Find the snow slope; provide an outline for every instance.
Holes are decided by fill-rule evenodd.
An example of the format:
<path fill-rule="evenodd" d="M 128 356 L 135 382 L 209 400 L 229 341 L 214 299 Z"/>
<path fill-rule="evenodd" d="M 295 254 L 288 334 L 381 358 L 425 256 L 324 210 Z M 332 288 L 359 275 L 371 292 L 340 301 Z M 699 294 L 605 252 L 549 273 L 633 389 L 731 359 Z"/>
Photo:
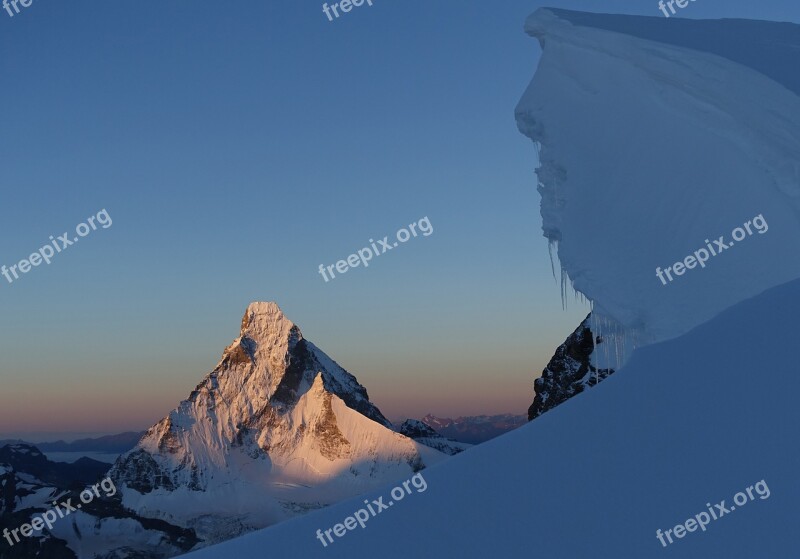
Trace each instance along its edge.
<path fill-rule="evenodd" d="M 800 97 L 790 89 L 749 65 L 703 50 L 684 47 L 688 30 L 679 18 L 633 18 L 640 35 L 649 30 L 662 41 L 671 36 L 669 44 L 595 27 L 631 28 L 627 16 L 599 16 L 541 9 L 527 20 L 526 30 L 544 45 L 537 73 L 516 109 L 518 128 L 540 146 L 539 176 L 544 234 L 557 246 L 560 263 L 575 288 L 594 303 L 594 313 L 599 322 L 620 326 L 629 347 L 676 337 L 735 303 L 800 275 L 800 259 L 794 258 L 800 248 Z M 733 20 L 708 23 L 706 43 L 715 46 L 721 27 L 746 42 L 750 58 L 762 61 L 761 69 L 780 66 L 771 56 L 780 50 L 793 66 L 773 76 L 796 75 L 800 34 L 796 25 Z M 761 213 L 770 228 L 766 233 L 753 235 L 664 286 L 656 276 L 656 268 L 670 266 L 722 235 L 728 243 L 732 230 Z M 770 30 L 782 35 L 782 42 L 768 42 Z M 699 37 L 705 22 L 689 24 Z"/>

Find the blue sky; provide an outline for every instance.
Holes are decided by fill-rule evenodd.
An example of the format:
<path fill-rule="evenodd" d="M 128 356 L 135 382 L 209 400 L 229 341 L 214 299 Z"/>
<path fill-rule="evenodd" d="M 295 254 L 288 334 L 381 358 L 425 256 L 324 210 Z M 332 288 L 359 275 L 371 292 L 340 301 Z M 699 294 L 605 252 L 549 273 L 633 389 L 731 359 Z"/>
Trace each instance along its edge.
<path fill-rule="evenodd" d="M 660 16 L 656 1 L 504 2 L 375 0 L 330 23 L 317 2 L 61 2 L 36 0 L 13 19 L 0 10 L 0 78 L 5 100 L 0 127 L 0 264 L 14 264 L 105 207 L 114 222 L 11 284 L 0 278 L 0 434 L 102 432 L 148 427 L 186 397 L 236 335 L 245 306 L 252 300 L 275 300 L 308 337 L 358 378 L 389 417 L 524 412 L 533 398 L 532 381 L 588 310 L 573 300 L 564 312 L 541 232 L 533 145 L 516 130 L 513 109 L 535 70 L 539 46 L 521 30 L 525 17 L 539 6 Z M 326 284 L 316 271 L 427 215 L 435 231 Z M 746 17 L 800 22 L 800 6 L 790 1 L 697 0 L 681 11 L 683 18 Z"/>

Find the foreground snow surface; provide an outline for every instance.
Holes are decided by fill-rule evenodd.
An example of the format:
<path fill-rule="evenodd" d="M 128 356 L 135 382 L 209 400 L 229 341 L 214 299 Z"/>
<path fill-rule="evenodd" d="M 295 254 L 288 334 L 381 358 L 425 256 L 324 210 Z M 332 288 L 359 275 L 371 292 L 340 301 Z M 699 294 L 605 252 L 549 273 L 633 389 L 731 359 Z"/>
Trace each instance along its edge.
<path fill-rule="evenodd" d="M 800 417 L 796 396 L 800 391 L 800 377 L 795 366 L 796 312 L 800 302 L 800 281 L 792 282 L 739 304 L 709 322 L 676 339 L 636 350 L 625 369 L 525 426 L 422 472 L 429 487 L 422 493 L 415 492 L 326 548 L 315 538 L 316 529 L 329 529 L 363 506 L 361 497 L 187 556 L 193 559 L 252 557 L 267 551 L 279 557 L 510 557 L 535 556 L 569 559 L 589 557 L 630 558 L 786 558 L 800 555 L 800 543 L 796 536 L 800 495 L 800 450 L 795 439 Z M 656 529 L 666 530 L 707 509 L 705 503 L 732 502 L 734 494 L 764 479 L 772 496 L 753 501 L 664 549 L 656 538 Z M 383 491 L 365 496 L 371 499 L 389 495 L 390 485 Z"/>

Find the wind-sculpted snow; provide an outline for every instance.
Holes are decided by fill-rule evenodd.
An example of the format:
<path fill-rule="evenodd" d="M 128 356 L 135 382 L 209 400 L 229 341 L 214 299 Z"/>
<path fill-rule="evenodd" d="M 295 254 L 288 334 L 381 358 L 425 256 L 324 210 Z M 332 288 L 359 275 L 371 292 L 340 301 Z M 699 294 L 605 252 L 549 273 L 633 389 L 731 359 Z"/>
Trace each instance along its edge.
<path fill-rule="evenodd" d="M 550 12 L 574 25 L 606 30 L 718 55 L 757 71 L 780 83 L 796 94 L 800 95 L 800 72 L 796 70 L 797 52 L 800 47 L 800 26 L 792 23 L 737 19 L 697 20 L 686 18 L 666 18 L 578 12 L 551 8 Z"/>
<path fill-rule="evenodd" d="M 625 29 L 624 22 L 611 26 L 608 17 L 541 9 L 529 18 L 525 29 L 542 43 L 543 53 L 536 74 L 516 109 L 518 127 L 539 147 L 539 185 L 544 234 L 557 247 L 560 264 L 573 287 L 592 301 L 595 318 L 620 334 L 630 348 L 678 336 L 738 302 L 800 275 L 800 162 L 800 98 L 788 88 L 797 66 L 778 68 L 781 62 L 763 57 L 780 50 L 786 60 L 796 61 L 797 42 L 769 41 L 769 34 L 797 36 L 800 25 L 730 22 L 727 33 L 742 30 L 741 40 L 749 43 L 750 57 L 763 56 L 760 72 L 754 62 L 743 64 L 704 49 L 683 48 L 684 25 L 676 20 L 649 24 L 658 30 L 657 41 L 600 28 Z M 761 213 L 769 224 L 769 234 L 751 239 L 668 286 L 659 281 L 654 271 L 683 259 L 688 254 Z M 707 44 L 712 45 L 721 23 L 708 23 Z M 704 22 L 693 22 L 693 29 L 704 29 Z M 766 77 L 770 72 L 785 84 Z M 757 36 L 743 32 L 757 28 Z M 569 23 L 572 16 L 580 25 Z"/>

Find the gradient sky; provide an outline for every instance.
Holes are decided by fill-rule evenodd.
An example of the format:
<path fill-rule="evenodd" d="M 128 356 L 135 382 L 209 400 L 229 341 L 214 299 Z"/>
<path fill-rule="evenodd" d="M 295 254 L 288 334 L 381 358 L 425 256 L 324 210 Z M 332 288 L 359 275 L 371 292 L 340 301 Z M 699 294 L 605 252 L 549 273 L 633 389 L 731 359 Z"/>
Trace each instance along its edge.
<path fill-rule="evenodd" d="M 569 1 L 377 0 L 329 23 L 318 1 L 57 2 L 38 0 L 12 19 L 0 10 L 0 78 L 4 101 L 0 126 L 0 264 L 12 265 L 105 207 L 114 221 L 10 285 L 0 277 L 0 436 L 46 437 L 147 428 L 177 405 L 216 363 L 222 350 L 236 336 L 245 307 L 252 300 L 275 300 L 308 337 L 359 379 L 388 417 L 525 412 L 533 397 L 532 383 L 554 351 L 588 312 L 573 300 L 564 312 L 541 232 L 533 145 L 516 130 L 513 111 L 537 64 L 539 45 L 521 31 L 525 17 L 540 6 L 659 16 L 656 1 Z M 435 231 L 325 284 L 316 269 L 428 215 Z M 696 0 L 679 15 L 692 18 L 731 17 L 800 21 L 800 7 L 793 1 Z"/>

